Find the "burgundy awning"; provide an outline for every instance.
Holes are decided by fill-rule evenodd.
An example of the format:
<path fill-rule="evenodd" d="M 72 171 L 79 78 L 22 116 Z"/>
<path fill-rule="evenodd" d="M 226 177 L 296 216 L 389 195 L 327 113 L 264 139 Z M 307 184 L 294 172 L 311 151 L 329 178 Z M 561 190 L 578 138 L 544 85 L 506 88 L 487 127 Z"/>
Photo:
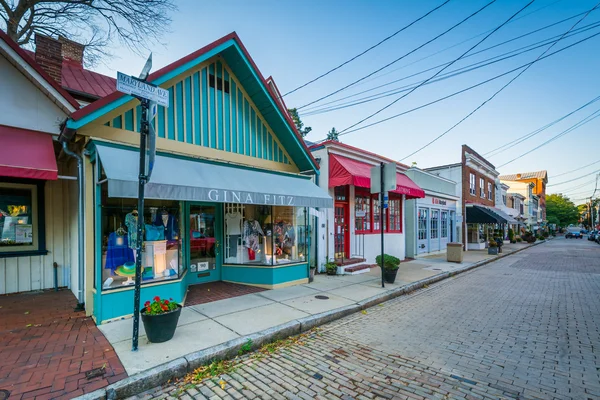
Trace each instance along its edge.
<path fill-rule="evenodd" d="M 357 187 L 370 188 L 370 171 L 373 166 L 363 162 L 338 155 L 329 154 L 329 187 L 348 185 L 353 185 Z M 424 191 L 408 177 L 402 173 L 397 173 L 397 188 L 390 193 L 404 194 L 408 199 L 421 198 L 425 197 Z"/>
<path fill-rule="evenodd" d="M 58 172 L 51 135 L 46 133 L 35 131 L 0 125 L 0 176 L 34 179 L 49 180 L 58 180 Z"/>

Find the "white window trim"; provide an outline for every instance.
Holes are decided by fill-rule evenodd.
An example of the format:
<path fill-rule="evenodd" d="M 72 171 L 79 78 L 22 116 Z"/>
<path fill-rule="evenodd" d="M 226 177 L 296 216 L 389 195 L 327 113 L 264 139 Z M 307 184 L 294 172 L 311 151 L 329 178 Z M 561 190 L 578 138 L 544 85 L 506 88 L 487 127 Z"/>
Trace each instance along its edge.
<path fill-rule="evenodd" d="M 7 183 L 0 181 L 0 187 L 6 188 L 23 189 L 27 189 L 31 190 L 32 200 L 31 204 L 32 210 L 31 214 L 32 216 L 31 226 L 32 225 L 33 242 L 31 245 L 15 246 L 0 246 L 0 254 L 5 253 L 30 252 L 39 250 L 39 233 L 38 206 L 37 202 L 38 198 L 37 191 L 37 185 L 33 184 Z"/>
<path fill-rule="evenodd" d="M 473 196 L 477 195 L 476 194 L 476 179 L 475 174 L 471 173 L 470 174 L 470 194 Z"/>
<path fill-rule="evenodd" d="M 481 198 L 485 198 L 485 182 L 484 178 L 480 178 L 479 180 L 480 188 L 480 196 Z"/>
<path fill-rule="evenodd" d="M 492 191 L 493 193 L 492 186 L 492 185 L 489 181 L 488 183 L 488 200 L 492 200 Z"/>

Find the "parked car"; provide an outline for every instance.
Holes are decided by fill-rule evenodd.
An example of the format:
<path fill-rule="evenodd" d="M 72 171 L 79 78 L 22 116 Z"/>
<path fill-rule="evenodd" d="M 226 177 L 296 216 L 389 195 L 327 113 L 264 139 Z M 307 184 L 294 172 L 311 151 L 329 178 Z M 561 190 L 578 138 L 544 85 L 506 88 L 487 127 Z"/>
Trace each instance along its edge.
<path fill-rule="evenodd" d="M 588 238 L 589 241 L 595 241 L 598 235 L 598 230 L 594 230 L 589 233 Z"/>
<path fill-rule="evenodd" d="M 580 239 L 583 237 L 580 230 L 577 228 L 568 228 L 565 238 L 573 238 Z"/>
<path fill-rule="evenodd" d="M 583 234 L 581 235 L 588 234 L 588 230 L 584 229 L 580 230 L 580 233 Z"/>

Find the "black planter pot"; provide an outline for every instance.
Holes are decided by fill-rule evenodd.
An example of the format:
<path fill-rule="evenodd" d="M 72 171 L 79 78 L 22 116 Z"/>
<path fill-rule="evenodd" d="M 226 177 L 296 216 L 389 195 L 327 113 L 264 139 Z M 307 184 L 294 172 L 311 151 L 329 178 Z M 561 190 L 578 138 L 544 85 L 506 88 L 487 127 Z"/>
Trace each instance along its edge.
<path fill-rule="evenodd" d="M 177 309 L 167 313 L 155 315 L 146 315 L 142 310 L 141 315 L 148 341 L 152 343 L 161 343 L 170 340 L 174 335 L 181 312 L 182 308 L 179 304 Z"/>
<path fill-rule="evenodd" d="M 488 254 L 491 255 L 497 255 L 499 251 L 499 248 L 497 247 L 488 247 Z"/>
<path fill-rule="evenodd" d="M 332 276 L 337 275 L 337 270 L 327 270 L 326 273 L 327 275 L 331 275 Z"/>
<path fill-rule="evenodd" d="M 398 269 L 393 270 L 387 269 L 385 269 L 384 272 L 384 279 L 386 283 L 390 283 L 390 284 L 394 283 L 397 275 Z"/>

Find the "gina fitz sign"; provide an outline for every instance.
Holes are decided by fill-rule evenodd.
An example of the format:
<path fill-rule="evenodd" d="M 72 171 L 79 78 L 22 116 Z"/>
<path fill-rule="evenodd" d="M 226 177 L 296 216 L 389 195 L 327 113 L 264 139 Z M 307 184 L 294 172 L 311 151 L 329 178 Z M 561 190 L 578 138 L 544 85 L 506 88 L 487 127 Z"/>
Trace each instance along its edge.
<path fill-rule="evenodd" d="M 218 189 L 211 189 L 207 191 L 207 201 L 218 202 L 250 204 L 270 205 L 279 206 L 290 206 L 295 205 L 295 196 L 260 193 L 255 193 Z"/>

